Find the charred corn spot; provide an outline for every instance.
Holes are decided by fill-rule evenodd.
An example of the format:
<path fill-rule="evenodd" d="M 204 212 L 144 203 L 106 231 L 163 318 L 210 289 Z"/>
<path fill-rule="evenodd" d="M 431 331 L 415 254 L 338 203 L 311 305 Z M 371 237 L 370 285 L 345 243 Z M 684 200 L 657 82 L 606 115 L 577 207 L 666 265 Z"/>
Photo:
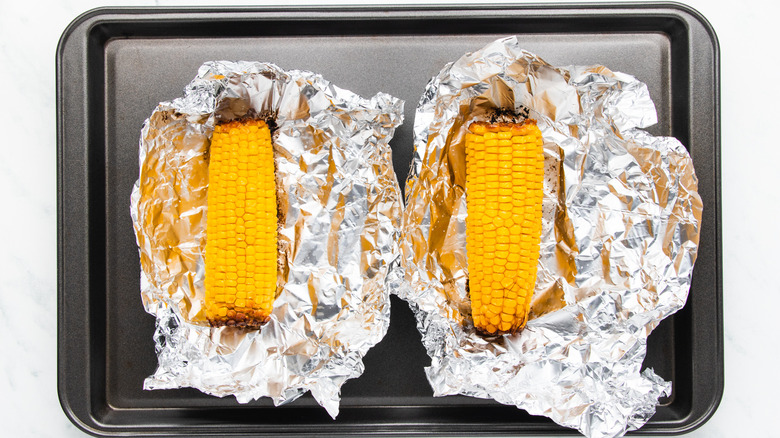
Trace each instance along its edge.
<path fill-rule="evenodd" d="M 212 326 L 258 326 L 267 320 L 271 312 L 276 289 L 277 265 L 277 216 L 274 159 L 269 127 L 264 121 L 250 120 L 229 122 L 215 126 L 210 149 L 207 225 L 207 240 L 205 254 L 206 315 Z"/>
<path fill-rule="evenodd" d="M 541 226 L 544 167 L 541 133 L 533 120 L 518 124 L 474 122 L 470 126 L 466 138 L 467 245 L 469 272 L 469 287 L 474 325 L 477 329 L 488 334 L 514 333 L 525 326 L 535 283 L 541 233 Z"/>

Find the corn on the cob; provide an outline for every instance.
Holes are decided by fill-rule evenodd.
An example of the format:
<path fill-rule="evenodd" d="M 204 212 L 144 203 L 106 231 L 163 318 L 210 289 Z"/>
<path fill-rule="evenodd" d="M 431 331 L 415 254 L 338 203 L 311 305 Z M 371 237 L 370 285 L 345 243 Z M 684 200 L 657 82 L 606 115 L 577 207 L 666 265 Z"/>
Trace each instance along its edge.
<path fill-rule="evenodd" d="M 206 314 L 211 326 L 259 326 L 267 320 L 271 312 L 276 289 L 277 267 L 277 208 L 273 149 L 269 127 L 264 121 L 248 120 L 220 124 L 215 127 L 210 148 L 206 249 L 205 256 Z"/>
<path fill-rule="evenodd" d="M 471 124 L 466 139 L 467 248 L 469 271 L 469 287 L 474 325 L 480 331 L 491 335 L 516 332 L 525 326 L 536 279 L 541 227 L 544 163 L 541 134 L 534 121 L 527 120 L 522 124 L 476 122 Z"/>

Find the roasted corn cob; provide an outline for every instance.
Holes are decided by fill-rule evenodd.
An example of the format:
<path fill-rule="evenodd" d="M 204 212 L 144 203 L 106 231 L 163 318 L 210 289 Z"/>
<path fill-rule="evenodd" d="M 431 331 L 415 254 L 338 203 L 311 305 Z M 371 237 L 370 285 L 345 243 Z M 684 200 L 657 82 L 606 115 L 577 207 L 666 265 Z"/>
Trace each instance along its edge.
<path fill-rule="evenodd" d="M 467 249 L 469 270 L 469 289 L 474 325 L 480 331 L 487 334 L 513 333 L 525 327 L 535 283 L 540 244 L 544 166 L 541 133 L 533 120 L 527 120 L 521 124 L 505 123 L 491 124 L 483 122 L 472 123 L 466 136 Z"/>
<path fill-rule="evenodd" d="M 277 266 L 277 208 L 273 149 L 269 127 L 264 121 L 249 120 L 229 122 L 215 126 L 210 149 L 207 224 L 205 259 L 206 308 L 207 318 L 212 326 L 259 326 L 267 320 L 271 312 L 276 290 Z"/>

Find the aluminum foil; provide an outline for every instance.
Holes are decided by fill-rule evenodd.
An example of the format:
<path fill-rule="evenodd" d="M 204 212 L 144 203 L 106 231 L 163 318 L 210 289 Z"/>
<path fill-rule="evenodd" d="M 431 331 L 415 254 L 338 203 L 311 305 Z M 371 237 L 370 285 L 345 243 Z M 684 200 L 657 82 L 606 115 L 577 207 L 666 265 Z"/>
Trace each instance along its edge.
<path fill-rule="evenodd" d="M 335 86 L 310 71 L 285 71 L 272 64 L 252 62 L 209 62 L 203 65 L 180 99 L 160 103 L 142 129 L 140 144 L 140 176 L 132 192 L 131 211 L 141 258 L 141 293 L 145 309 L 157 318 L 155 338 L 159 369 L 143 383 L 145 389 L 192 387 L 216 396 L 234 395 L 239 403 L 270 396 L 276 406 L 296 399 L 307 391 L 335 418 L 338 413 L 341 385 L 363 373 L 362 356 L 386 334 L 390 313 L 389 293 L 398 282 L 397 275 L 387 276 L 400 257 L 399 238 L 402 209 L 400 189 L 392 165 L 389 141 L 402 120 L 403 102 L 382 92 L 369 100 Z M 274 149 L 279 199 L 284 218 L 279 228 L 280 253 L 279 286 L 270 321 L 259 330 L 226 327 L 211 328 L 204 317 L 204 258 L 208 184 L 208 148 L 215 123 L 242 117 L 271 117 L 275 122 Z"/>
<path fill-rule="evenodd" d="M 649 369 L 642 370 L 647 337 L 661 320 L 683 307 L 686 301 L 698 244 L 702 205 L 691 159 L 685 148 L 674 138 L 654 137 L 639 129 L 656 123 L 656 111 L 645 85 L 631 76 L 599 66 L 558 68 L 521 49 L 516 36 L 492 43 L 447 65 L 428 85 L 417 109 L 415 121 L 415 153 L 407 185 L 406 207 L 402 227 L 402 262 L 407 284 L 398 294 L 411 303 L 431 364 L 425 371 L 436 396 L 459 394 L 492 399 L 544 416 L 591 437 L 614 437 L 641 426 L 653 415 L 659 396 L 670 394 L 671 385 Z M 475 333 L 471 318 L 467 284 L 465 167 L 463 147 L 465 127 L 473 121 L 487 119 L 498 107 L 536 120 L 544 138 L 545 172 L 541 253 L 530 318 L 526 328 L 518 334 L 487 338 Z"/>

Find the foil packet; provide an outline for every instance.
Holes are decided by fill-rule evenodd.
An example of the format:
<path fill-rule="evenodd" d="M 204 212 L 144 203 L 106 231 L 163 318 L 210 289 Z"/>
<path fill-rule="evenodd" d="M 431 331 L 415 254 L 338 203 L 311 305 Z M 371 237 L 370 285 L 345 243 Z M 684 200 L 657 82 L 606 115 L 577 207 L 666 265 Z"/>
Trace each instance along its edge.
<path fill-rule="evenodd" d="M 414 129 L 415 150 L 406 189 L 406 205 L 402 227 L 402 265 L 406 280 L 398 295 L 410 303 L 432 364 L 425 370 L 435 396 L 459 394 L 490 399 L 544 416 L 591 437 L 615 437 L 640 427 L 654 414 L 659 397 L 670 394 L 671 385 L 649 369 L 642 370 L 647 337 L 661 320 L 685 306 L 697 251 L 702 207 L 691 157 L 675 138 L 655 137 L 640 129 L 656 123 L 656 112 L 646 86 L 633 77 L 601 66 L 555 67 L 521 48 L 516 36 L 494 42 L 445 66 L 429 83 L 417 107 Z M 465 162 L 463 147 L 466 128 L 472 121 L 485 120 L 499 109 L 536 120 L 544 138 L 545 170 L 542 235 L 537 279 L 527 328 L 516 334 L 492 337 L 478 335 L 472 324 L 467 284 Z"/>
<path fill-rule="evenodd" d="M 363 355 L 383 338 L 389 325 L 390 309 L 389 293 L 399 282 L 392 268 L 398 264 L 402 202 L 400 188 L 393 169 L 389 142 L 403 118 L 403 101 L 381 92 L 369 100 L 334 86 L 319 75 L 304 71 L 286 71 L 268 62 L 205 62 L 179 99 L 160 103 L 143 127 L 140 140 L 140 175 L 131 194 L 131 212 L 141 259 L 141 294 L 145 310 L 156 317 L 155 345 L 159 361 L 158 370 L 143 383 L 146 390 L 191 387 L 216 396 L 234 395 L 239 404 L 269 396 L 277 406 L 295 400 L 308 390 L 334 419 L 339 411 L 340 390 L 345 381 L 363 374 Z M 211 328 L 205 318 L 204 287 L 209 144 L 215 123 L 246 117 L 270 118 L 276 125 L 273 133 L 278 199 L 285 213 L 279 227 L 280 254 L 279 287 L 270 319 L 259 331 L 232 327 Z"/>

